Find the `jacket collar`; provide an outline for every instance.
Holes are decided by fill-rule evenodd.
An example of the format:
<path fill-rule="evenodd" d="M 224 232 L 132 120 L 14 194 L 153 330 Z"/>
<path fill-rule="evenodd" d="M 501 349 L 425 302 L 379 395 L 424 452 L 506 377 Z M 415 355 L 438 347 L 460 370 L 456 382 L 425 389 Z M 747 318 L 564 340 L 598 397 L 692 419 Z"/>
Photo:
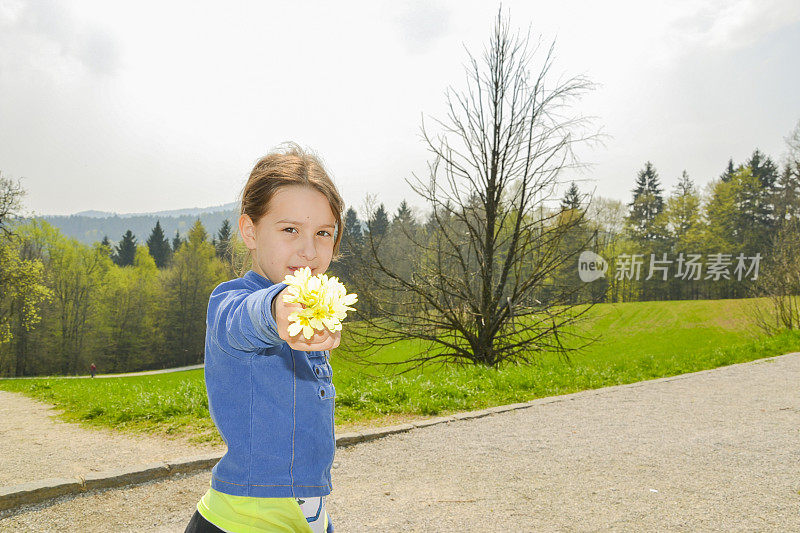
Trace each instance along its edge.
<path fill-rule="evenodd" d="M 253 270 L 249 270 L 244 276 L 244 278 L 252 282 L 256 283 L 259 287 L 265 288 L 274 284 L 267 278 L 257 273 Z"/>

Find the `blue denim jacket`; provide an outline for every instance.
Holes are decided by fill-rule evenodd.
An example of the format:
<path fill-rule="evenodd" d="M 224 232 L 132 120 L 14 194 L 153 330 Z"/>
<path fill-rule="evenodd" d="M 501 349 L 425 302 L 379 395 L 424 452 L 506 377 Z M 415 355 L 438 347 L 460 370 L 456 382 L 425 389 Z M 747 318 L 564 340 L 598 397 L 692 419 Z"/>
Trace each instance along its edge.
<path fill-rule="evenodd" d="M 335 451 L 334 420 L 334 390 L 328 351 L 295 351 L 279 337 L 271 310 L 272 300 L 287 284 L 272 282 L 251 270 L 242 277 L 222 283 L 213 290 L 208 306 L 205 351 L 205 378 L 211 416 L 227 445 L 227 452 L 213 469 L 211 485 L 215 490 L 236 496 L 273 497 L 306 497 L 328 495 L 332 489 L 330 473 Z"/>

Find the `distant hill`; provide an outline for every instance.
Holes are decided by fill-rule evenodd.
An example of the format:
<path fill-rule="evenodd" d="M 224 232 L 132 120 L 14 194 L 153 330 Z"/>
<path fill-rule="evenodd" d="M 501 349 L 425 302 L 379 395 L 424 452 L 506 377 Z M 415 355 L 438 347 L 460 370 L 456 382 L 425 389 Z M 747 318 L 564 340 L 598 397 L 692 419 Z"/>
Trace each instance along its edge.
<path fill-rule="evenodd" d="M 111 218 L 115 217 L 124 218 L 131 218 L 139 216 L 173 217 L 188 216 L 196 216 L 203 213 L 209 213 L 221 211 L 230 211 L 238 209 L 238 203 L 232 201 L 231 203 L 222 205 L 204 208 L 191 208 L 170 210 L 148 213 L 137 213 L 119 214 L 111 212 L 98 211 L 94 210 L 80 212 L 69 216 L 83 216 L 93 218 Z"/>
<path fill-rule="evenodd" d="M 140 245 L 145 243 L 157 221 L 160 221 L 165 234 L 171 242 L 177 230 L 184 239 L 194 222 L 199 218 L 209 235 L 209 239 L 218 232 L 224 219 L 228 219 L 232 227 L 236 228 L 238 223 L 239 209 L 238 203 L 235 202 L 214 207 L 181 209 L 151 213 L 120 214 L 97 211 L 88 211 L 66 216 L 45 216 L 37 217 L 60 229 L 62 233 L 86 244 L 102 241 L 106 235 L 113 244 L 117 243 L 128 229 L 132 231 Z"/>

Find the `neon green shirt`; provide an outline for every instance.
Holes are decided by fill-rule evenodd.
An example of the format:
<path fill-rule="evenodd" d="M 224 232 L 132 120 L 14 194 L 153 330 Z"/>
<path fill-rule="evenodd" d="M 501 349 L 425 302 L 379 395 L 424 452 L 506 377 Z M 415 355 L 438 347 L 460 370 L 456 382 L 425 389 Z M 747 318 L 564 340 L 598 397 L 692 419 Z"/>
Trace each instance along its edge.
<path fill-rule="evenodd" d="M 313 533 L 297 501 L 291 497 L 251 497 L 231 495 L 209 488 L 197 505 L 198 512 L 207 520 L 226 532 L 237 533 L 291 532 L 304 533 Z M 327 513 L 325 519 L 325 528 L 327 529 Z"/>

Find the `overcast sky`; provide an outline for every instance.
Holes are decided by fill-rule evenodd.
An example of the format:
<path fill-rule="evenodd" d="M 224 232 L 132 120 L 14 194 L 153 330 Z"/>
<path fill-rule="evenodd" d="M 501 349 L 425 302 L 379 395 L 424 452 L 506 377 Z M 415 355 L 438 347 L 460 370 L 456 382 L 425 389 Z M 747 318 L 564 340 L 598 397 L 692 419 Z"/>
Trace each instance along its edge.
<path fill-rule="evenodd" d="M 482 1 L 290 2 L 200 2 L 0 1 L 0 171 L 4 177 L 22 178 L 26 215 L 70 214 L 90 209 L 125 213 L 212 206 L 234 201 L 255 161 L 276 145 L 290 139 L 320 152 L 348 206 L 361 210 L 366 193 L 374 194 L 393 212 L 402 197 L 423 211 L 427 208 L 403 179 L 424 173 L 430 155 L 420 137 L 421 115 L 445 118 L 445 88 L 464 88 L 465 46 L 478 57 L 489 38 L 498 3 Z M 577 112 L 594 117 L 594 127 L 611 136 L 603 145 L 578 151 L 582 161 L 593 166 L 578 176 L 580 189 L 628 202 L 637 172 L 652 160 L 668 193 L 685 169 L 700 187 L 720 175 L 730 157 L 739 164 L 757 147 L 779 163 L 786 150 L 784 139 L 800 120 L 800 4 L 797 0 L 618 2 L 576 1 L 549 2 L 505 1 L 514 28 L 531 28 L 546 43 L 556 40 L 553 79 L 584 74 L 599 87 L 575 103 Z"/>

